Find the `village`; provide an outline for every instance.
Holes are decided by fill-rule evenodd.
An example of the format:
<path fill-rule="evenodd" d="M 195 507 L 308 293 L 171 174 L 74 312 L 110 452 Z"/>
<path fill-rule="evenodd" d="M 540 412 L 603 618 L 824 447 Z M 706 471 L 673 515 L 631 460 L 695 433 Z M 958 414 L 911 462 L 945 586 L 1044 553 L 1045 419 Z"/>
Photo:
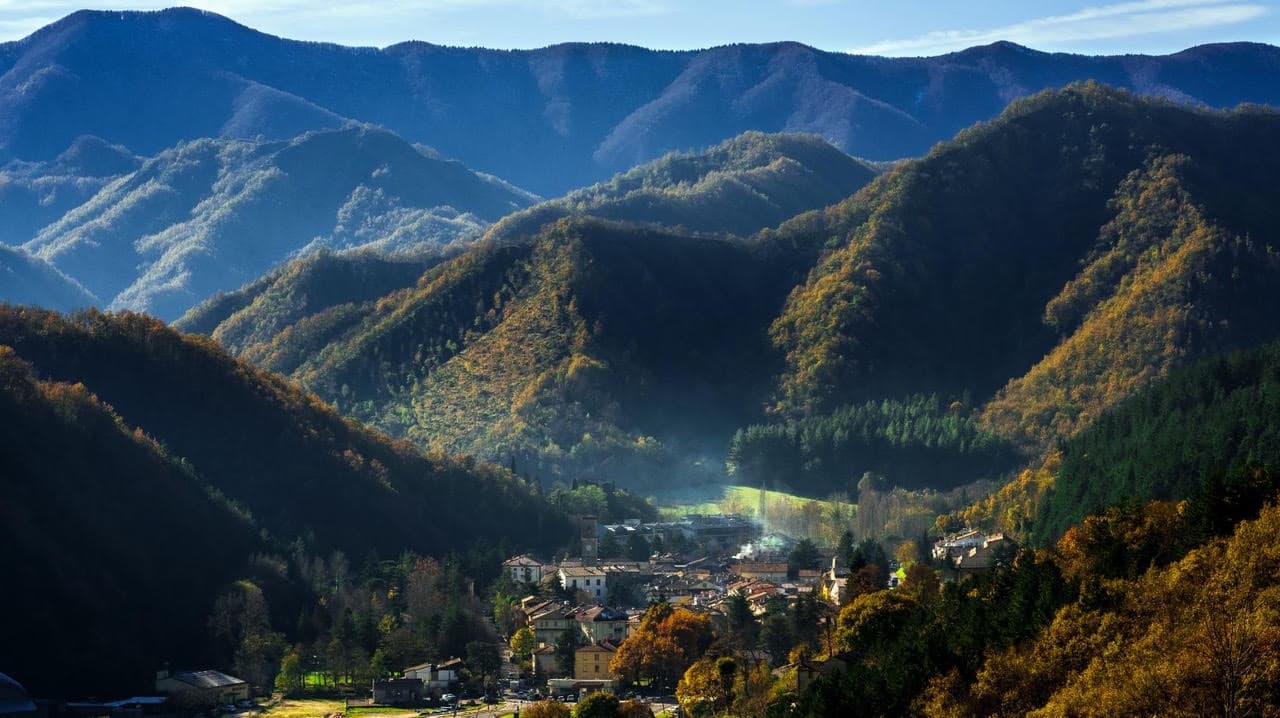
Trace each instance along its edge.
<path fill-rule="evenodd" d="M 754 516 L 695 514 L 671 521 L 601 524 L 591 515 L 576 516 L 579 549 L 554 561 L 523 553 L 502 562 L 502 578 L 524 594 L 496 624 L 504 644 L 468 657 L 457 656 L 393 669 L 391 677 L 374 678 L 366 691 L 342 696 L 345 711 L 383 707 L 407 710 L 406 716 L 471 710 L 484 715 L 516 715 L 524 703 L 547 699 L 571 704 L 601 690 L 663 708 L 665 699 L 678 715 L 672 686 L 652 680 L 626 680 L 616 668 L 614 658 L 626 641 L 636 634 L 648 609 L 661 604 L 703 617 L 717 635 L 729 635 L 744 610 L 762 626 L 771 615 L 807 610 L 816 621 L 815 630 L 830 642 L 838 612 L 855 595 L 883 589 L 893 590 L 909 580 L 956 580 L 988 571 L 1012 559 L 1018 546 L 1005 536 L 969 529 L 938 538 L 927 551 L 908 541 L 888 555 L 874 540 L 854 544 L 849 533 L 838 547 L 818 547 L 813 541 L 768 531 Z M 170 671 L 166 668 L 156 674 L 155 694 L 110 701 L 66 702 L 40 706 L 34 714 L 72 718 L 132 718 L 176 716 L 271 715 L 271 706 L 256 702 L 273 692 L 217 670 Z M 821 661 L 791 652 L 785 642 L 775 653 L 763 638 L 737 652 L 740 659 L 778 675 L 794 673 L 799 686 L 841 665 L 838 657 Z"/>

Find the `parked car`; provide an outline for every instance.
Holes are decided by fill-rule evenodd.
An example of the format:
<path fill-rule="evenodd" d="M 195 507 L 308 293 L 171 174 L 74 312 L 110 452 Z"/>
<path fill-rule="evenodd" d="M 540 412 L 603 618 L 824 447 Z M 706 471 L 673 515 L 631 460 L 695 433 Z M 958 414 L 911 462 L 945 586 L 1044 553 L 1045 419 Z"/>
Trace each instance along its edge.
<path fill-rule="evenodd" d="M 449 693 L 445 694 L 441 697 L 441 701 L 446 704 L 452 704 L 456 702 L 458 698 L 455 694 Z"/>

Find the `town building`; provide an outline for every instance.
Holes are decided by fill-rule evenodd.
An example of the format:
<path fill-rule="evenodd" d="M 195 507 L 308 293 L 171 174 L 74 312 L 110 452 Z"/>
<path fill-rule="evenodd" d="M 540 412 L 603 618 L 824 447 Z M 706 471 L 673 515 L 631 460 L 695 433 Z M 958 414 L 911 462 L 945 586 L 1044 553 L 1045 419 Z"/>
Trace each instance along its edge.
<path fill-rule="evenodd" d="M 610 680 L 609 664 L 617 649 L 611 642 L 604 641 L 587 645 L 579 648 L 575 651 L 574 680 Z"/>
<path fill-rule="evenodd" d="M 549 644 L 553 645 L 565 632 L 575 627 L 576 623 L 571 609 L 559 602 L 546 602 L 530 607 L 528 614 L 528 625 L 534 633 L 536 642 L 540 645 Z"/>
<path fill-rule="evenodd" d="M 602 641 L 610 641 L 614 643 L 619 643 L 627 637 L 628 614 L 618 610 L 602 606 L 581 607 L 572 613 L 577 622 L 584 639 L 592 644 Z"/>
<path fill-rule="evenodd" d="M 396 678 L 398 679 L 374 680 L 372 686 L 372 695 L 374 704 L 381 705 L 404 706 L 417 706 L 426 696 L 423 680 L 416 678 Z"/>
<path fill-rule="evenodd" d="M 527 555 L 520 555 L 507 560 L 503 563 L 504 571 L 508 572 L 512 579 L 517 582 L 528 583 L 540 583 L 543 577 L 543 563 Z"/>
<path fill-rule="evenodd" d="M 461 671 L 465 666 L 465 662 L 459 658 L 452 658 L 438 663 L 424 663 L 406 668 L 402 671 L 402 675 L 405 679 L 421 681 L 424 692 L 431 694 L 437 694 L 447 691 L 458 684 L 461 680 Z"/>
<path fill-rule="evenodd" d="M 997 566 L 1002 565 L 1013 557 L 1017 550 L 1017 543 L 1001 534 L 994 534 L 983 538 L 982 543 L 952 557 L 950 562 L 961 578 L 971 575 L 984 573 Z"/>
<path fill-rule="evenodd" d="M 557 660 L 554 645 L 548 644 L 539 647 L 532 652 L 535 673 L 540 676 L 558 676 L 561 672 Z"/>
<path fill-rule="evenodd" d="M 608 597 L 607 582 L 607 574 L 603 569 L 592 566 L 562 566 L 559 570 L 559 576 L 562 587 L 573 592 L 582 591 L 600 603 L 606 602 Z"/>
<path fill-rule="evenodd" d="M 744 562 L 731 566 L 730 572 L 744 579 L 750 579 L 780 583 L 788 580 L 788 564 L 784 562 L 776 563 Z"/>
<path fill-rule="evenodd" d="M 172 697 L 175 704 L 186 706 L 217 706 L 237 703 L 250 698 L 250 685 L 243 680 L 215 670 L 189 671 L 173 671 L 163 670 L 157 672 L 155 688 L 158 693 Z"/>

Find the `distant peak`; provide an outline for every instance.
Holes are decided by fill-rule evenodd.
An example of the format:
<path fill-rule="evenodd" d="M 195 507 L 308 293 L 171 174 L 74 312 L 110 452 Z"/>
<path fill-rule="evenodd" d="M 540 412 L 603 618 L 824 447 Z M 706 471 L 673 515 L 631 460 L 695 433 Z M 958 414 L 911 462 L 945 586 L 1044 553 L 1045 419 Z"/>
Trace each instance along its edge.
<path fill-rule="evenodd" d="M 1005 39 L 985 45 L 974 46 L 956 53 L 960 55 L 1014 55 L 1035 56 L 1047 54 Z"/>

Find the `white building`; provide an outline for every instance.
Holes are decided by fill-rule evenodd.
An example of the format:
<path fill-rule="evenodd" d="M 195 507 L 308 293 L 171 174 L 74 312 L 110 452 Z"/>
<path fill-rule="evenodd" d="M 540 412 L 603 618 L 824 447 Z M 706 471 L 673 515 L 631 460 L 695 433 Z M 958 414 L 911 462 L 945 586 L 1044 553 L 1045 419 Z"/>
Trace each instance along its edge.
<path fill-rule="evenodd" d="M 512 579 L 517 582 L 530 583 L 540 583 L 544 574 L 543 564 L 527 555 L 520 555 L 507 560 L 503 564 L 504 570 L 508 571 Z"/>
<path fill-rule="evenodd" d="M 600 568 L 583 566 L 562 566 L 559 570 L 559 576 L 562 587 L 571 591 L 582 591 L 593 598 L 599 603 L 604 603 L 608 597 L 606 572 Z"/>

